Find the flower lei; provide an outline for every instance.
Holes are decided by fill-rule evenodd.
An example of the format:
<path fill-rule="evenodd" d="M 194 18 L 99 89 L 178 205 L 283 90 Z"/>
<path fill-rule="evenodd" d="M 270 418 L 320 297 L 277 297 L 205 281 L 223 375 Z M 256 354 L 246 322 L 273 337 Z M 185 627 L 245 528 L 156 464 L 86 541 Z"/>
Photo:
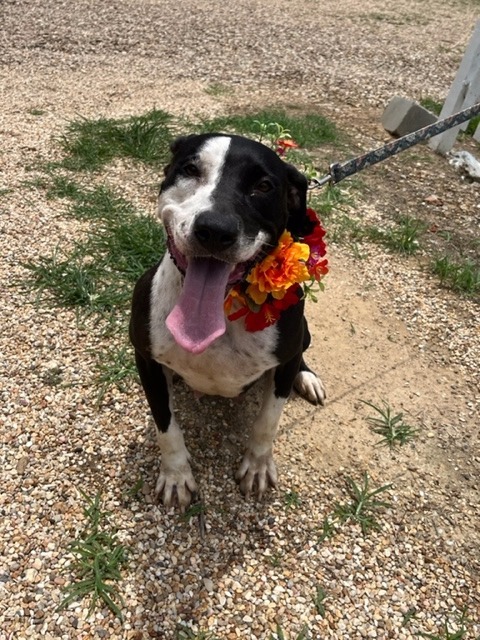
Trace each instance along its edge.
<path fill-rule="evenodd" d="M 246 330 L 250 332 L 260 331 L 275 323 L 283 311 L 298 303 L 300 299 L 309 295 L 315 302 L 314 287 L 317 283 L 319 290 L 323 288 L 322 279 L 328 272 L 328 261 L 324 257 L 326 253 L 326 246 L 323 239 L 326 233 L 313 209 L 307 208 L 307 215 L 313 226 L 312 232 L 296 241 L 288 231 L 284 231 L 279 240 L 277 247 L 261 262 L 253 267 L 244 280 L 230 290 L 225 301 L 225 311 L 229 320 L 234 321 L 244 317 Z"/>

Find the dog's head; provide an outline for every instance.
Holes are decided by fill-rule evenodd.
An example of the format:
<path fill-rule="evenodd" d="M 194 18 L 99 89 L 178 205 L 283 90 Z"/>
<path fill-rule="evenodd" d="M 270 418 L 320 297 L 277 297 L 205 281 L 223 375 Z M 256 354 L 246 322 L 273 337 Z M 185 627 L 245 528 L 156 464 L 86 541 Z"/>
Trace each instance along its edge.
<path fill-rule="evenodd" d="M 309 234 L 312 225 L 306 214 L 307 180 L 301 173 L 278 157 L 276 153 L 264 145 L 242 137 L 218 134 L 202 134 L 180 138 L 171 145 L 172 159 L 166 168 L 159 199 L 159 214 L 167 233 L 169 250 L 179 269 L 186 274 L 184 289 L 186 314 L 187 294 L 190 299 L 188 304 L 201 295 L 198 291 L 209 291 L 210 301 L 202 305 L 202 313 L 222 302 L 227 286 L 242 279 L 256 261 L 261 260 L 276 247 L 281 235 L 286 228 L 296 237 Z"/>
<path fill-rule="evenodd" d="M 297 237 L 308 233 L 310 224 L 306 216 L 306 202 L 307 180 L 299 171 L 279 158 L 275 152 L 260 143 L 241 137 L 215 134 L 204 134 L 179 138 L 172 145 L 172 160 L 166 168 L 159 200 L 159 213 L 169 238 L 170 247 L 183 270 L 191 257 L 212 257 L 230 264 L 234 267 L 265 256 L 275 247 L 282 232 L 287 228 Z"/>

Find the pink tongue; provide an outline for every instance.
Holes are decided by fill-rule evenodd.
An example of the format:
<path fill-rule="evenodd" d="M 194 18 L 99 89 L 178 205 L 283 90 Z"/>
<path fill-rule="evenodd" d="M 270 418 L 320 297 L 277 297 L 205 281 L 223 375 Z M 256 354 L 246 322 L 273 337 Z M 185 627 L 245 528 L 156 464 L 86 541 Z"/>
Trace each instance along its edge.
<path fill-rule="evenodd" d="M 189 260 L 184 281 L 183 288 L 178 301 L 166 320 L 167 327 L 179 345 L 186 350 L 192 353 L 201 353 L 213 342 L 224 333 L 226 328 L 225 317 L 223 308 L 226 288 L 231 270 L 231 265 L 212 258 L 195 258 Z"/>

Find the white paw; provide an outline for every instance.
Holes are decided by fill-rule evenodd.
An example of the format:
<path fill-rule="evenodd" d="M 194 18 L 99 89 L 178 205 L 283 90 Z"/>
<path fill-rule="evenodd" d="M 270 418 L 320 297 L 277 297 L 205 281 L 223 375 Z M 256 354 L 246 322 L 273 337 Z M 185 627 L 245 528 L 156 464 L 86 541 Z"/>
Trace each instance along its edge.
<path fill-rule="evenodd" d="M 162 464 L 160 474 L 157 481 L 155 490 L 158 500 L 161 497 L 163 504 L 167 507 L 171 507 L 177 505 L 182 513 L 190 504 L 193 494 L 198 490 L 189 464 L 187 461 L 186 463 L 176 468 L 167 468 Z"/>
<path fill-rule="evenodd" d="M 297 392 L 300 395 L 311 403 L 324 405 L 326 397 L 326 390 L 320 378 L 315 373 L 308 371 L 300 371 L 297 375 L 294 382 L 294 388 Z"/>
<path fill-rule="evenodd" d="M 277 473 L 271 449 L 267 454 L 257 455 L 253 450 L 249 449 L 245 454 L 239 469 L 236 474 L 236 479 L 239 484 L 241 492 L 248 498 L 253 493 L 260 499 L 269 487 L 275 487 L 277 483 Z"/>

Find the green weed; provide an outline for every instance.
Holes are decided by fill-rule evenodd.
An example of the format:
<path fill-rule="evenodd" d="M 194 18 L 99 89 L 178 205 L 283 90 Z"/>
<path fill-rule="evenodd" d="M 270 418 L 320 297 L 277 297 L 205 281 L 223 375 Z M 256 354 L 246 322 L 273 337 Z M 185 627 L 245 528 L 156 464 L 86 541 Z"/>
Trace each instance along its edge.
<path fill-rule="evenodd" d="M 403 413 L 393 414 L 392 410 L 388 403 L 382 400 L 382 407 L 377 406 L 372 403 L 362 400 L 361 402 L 373 409 L 378 415 L 367 417 L 369 423 L 373 432 L 382 436 L 382 439 L 377 443 L 380 445 L 386 445 L 392 448 L 398 445 L 402 446 L 414 438 L 419 430 L 405 423 L 403 417 Z"/>
<path fill-rule="evenodd" d="M 426 225 L 421 221 L 410 216 L 401 216 L 394 227 L 387 229 L 369 225 L 363 227 L 363 236 L 372 242 L 383 245 L 395 252 L 410 255 L 414 254 L 420 247 L 420 238 L 426 229 Z"/>
<path fill-rule="evenodd" d="M 443 256 L 434 260 L 432 267 L 433 272 L 439 277 L 442 284 L 460 292 L 470 295 L 476 294 L 480 289 L 480 266 L 471 260 L 466 260 L 460 263 L 454 261 L 447 256 Z"/>
<path fill-rule="evenodd" d="M 322 529 L 318 539 L 320 543 L 332 537 L 335 532 L 335 521 L 327 516 L 325 516 L 322 523 Z"/>
<path fill-rule="evenodd" d="M 177 633 L 176 640 L 220 640 L 212 633 L 214 632 L 200 630 L 196 632 L 188 626 L 184 625 L 178 625 L 177 629 Z"/>
<path fill-rule="evenodd" d="M 46 371 L 45 372 L 42 377 L 42 381 L 45 385 L 54 387 L 58 386 L 62 383 L 63 373 L 62 369 L 58 366 L 54 366 Z"/>
<path fill-rule="evenodd" d="M 196 502 L 192 504 L 185 512 L 180 515 L 180 519 L 184 522 L 188 523 L 194 518 L 203 518 L 206 510 L 205 505 L 201 502 Z"/>
<path fill-rule="evenodd" d="M 403 616 L 402 618 L 402 622 L 401 626 L 404 627 L 409 625 L 411 621 L 415 619 L 417 616 L 418 612 L 416 608 L 411 606 Z"/>
<path fill-rule="evenodd" d="M 393 250 L 401 253 L 412 254 L 416 252 L 419 248 L 419 236 L 425 231 L 426 227 L 425 223 L 413 217 L 407 215 L 401 217 L 398 222 L 398 226 L 392 231 L 388 240 L 388 246 Z"/>
<path fill-rule="evenodd" d="M 283 557 L 283 555 L 281 552 L 277 552 L 267 556 L 268 560 L 272 567 L 277 568 L 281 566 L 281 562 Z"/>
<path fill-rule="evenodd" d="M 144 479 L 140 476 L 136 481 L 132 487 L 128 489 L 123 492 L 123 497 L 134 500 L 139 498 L 144 485 Z"/>
<path fill-rule="evenodd" d="M 299 495 L 295 490 L 293 490 L 285 492 L 284 496 L 284 500 L 285 508 L 288 509 L 293 507 L 297 507 L 300 505 L 301 501 Z"/>
<path fill-rule="evenodd" d="M 326 610 L 324 602 L 327 596 L 327 594 L 323 588 L 319 585 L 317 585 L 314 596 L 312 596 L 312 600 L 316 610 L 317 614 L 323 617 L 325 616 Z"/>
<path fill-rule="evenodd" d="M 205 90 L 205 94 L 215 97 L 219 97 L 231 95 L 234 93 L 233 89 L 230 87 L 221 83 L 211 83 Z"/>
<path fill-rule="evenodd" d="M 45 110 L 37 108 L 31 108 L 27 110 L 27 113 L 34 116 L 41 116 L 45 114 L 46 112 Z"/>
<path fill-rule="evenodd" d="M 85 196 L 84 191 L 80 185 L 69 177 L 62 175 L 53 175 L 49 186 L 45 182 L 43 186 L 48 190 L 46 194 L 48 199 L 62 198 L 73 200 L 83 200 Z"/>
<path fill-rule="evenodd" d="M 95 365 L 96 375 L 95 383 L 98 389 L 97 398 L 97 402 L 101 404 L 107 392 L 114 384 L 121 392 L 125 392 L 137 377 L 137 372 L 132 352 L 132 350 L 129 345 L 123 345 L 119 347 L 114 347 L 106 351 L 102 351 L 102 356 L 97 361 Z"/>
<path fill-rule="evenodd" d="M 59 248 L 49 257 L 41 257 L 37 263 L 27 263 L 23 265 L 32 273 L 24 282 L 29 288 L 38 290 L 39 297 L 45 297 L 59 306 L 79 308 L 87 308 L 93 311 L 103 312 L 111 308 L 110 303 L 107 309 L 104 308 L 102 297 L 99 292 L 99 288 L 102 275 L 97 265 L 87 259 L 87 254 L 82 247 L 77 246 L 69 253 L 60 253 Z"/>
<path fill-rule="evenodd" d="M 456 630 L 450 628 L 451 622 L 447 619 L 444 621 L 442 630 L 437 634 L 432 634 L 423 632 L 419 632 L 418 635 L 423 638 L 427 638 L 430 640 L 463 640 L 468 632 L 469 620 L 467 616 L 467 609 L 465 608 L 461 613 L 456 615 L 454 623 Z"/>
<path fill-rule="evenodd" d="M 342 524 L 348 521 L 352 521 L 359 524 L 364 535 L 365 535 L 371 530 L 378 530 L 380 527 L 376 517 L 378 511 L 388 507 L 389 503 L 376 499 L 379 494 L 389 490 L 392 486 L 389 484 L 370 490 L 370 479 L 367 472 L 364 472 L 362 485 L 358 486 L 352 478 L 347 478 L 347 488 L 350 498 L 350 502 L 342 504 L 337 503 L 334 512 L 334 516 Z"/>
<path fill-rule="evenodd" d="M 276 632 L 273 634 L 271 634 L 269 640 L 287 640 L 285 633 L 282 628 L 280 624 L 277 624 Z M 309 636 L 309 630 L 307 625 L 305 624 L 301 629 L 296 636 L 294 640 L 308 640 Z"/>
<path fill-rule="evenodd" d="M 123 618 L 120 607 L 124 604 L 116 584 L 121 579 L 120 569 L 126 563 L 126 548 L 118 542 L 116 529 L 107 529 L 110 513 L 102 510 L 100 492 L 93 499 L 81 492 L 87 504 L 83 511 L 87 524 L 78 537 L 70 546 L 70 551 L 74 557 L 69 567 L 76 577 L 76 581 L 64 588 L 66 596 L 59 605 L 58 610 L 64 609 L 73 602 L 91 596 L 89 615 L 92 614 L 98 602 L 102 601 L 121 621 Z"/>

